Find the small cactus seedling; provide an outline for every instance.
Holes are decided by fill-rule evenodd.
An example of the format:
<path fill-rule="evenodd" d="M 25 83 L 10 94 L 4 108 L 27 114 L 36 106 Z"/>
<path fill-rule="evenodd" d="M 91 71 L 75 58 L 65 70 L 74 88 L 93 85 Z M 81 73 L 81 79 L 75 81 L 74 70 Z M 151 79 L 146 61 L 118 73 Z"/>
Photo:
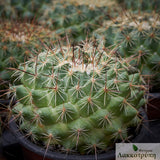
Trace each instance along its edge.
<path fill-rule="evenodd" d="M 142 83 L 141 75 L 125 60 L 116 57 L 114 49 L 110 51 L 101 44 L 97 45 L 95 41 L 93 42 L 86 42 L 78 46 L 71 46 L 71 45 L 55 48 L 39 53 L 38 56 L 31 59 L 25 63 L 20 65 L 16 72 L 20 80 L 21 78 L 22 85 L 13 86 L 11 89 L 13 93 L 16 97 L 18 102 L 13 108 L 12 113 L 14 115 L 14 119 L 18 120 L 19 129 L 24 131 L 32 140 L 41 142 L 48 147 L 51 146 L 67 152 L 72 151 L 78 152 L 84 154 L 96 153 L 104 150 L 118 139 L 126 141 L 128 136 L 127 131 L 128 126 L 136 126 L 141 120 L 138 109 L 144 104 L 143 94 L 144 96 L 144 87 Z"/>

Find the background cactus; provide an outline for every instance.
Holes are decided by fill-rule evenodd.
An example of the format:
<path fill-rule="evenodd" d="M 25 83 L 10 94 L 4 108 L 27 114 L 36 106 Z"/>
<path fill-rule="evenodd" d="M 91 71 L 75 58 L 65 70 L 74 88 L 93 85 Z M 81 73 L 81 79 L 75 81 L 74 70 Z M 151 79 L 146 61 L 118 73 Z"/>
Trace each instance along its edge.
<path fill-rule="evenodd" d="M 104 6 L 108 6 L 113 7 L 114 5 L 114 8 L 116 4 L 117 5 L 116 1 L 114 0 L 80 0 L 82 1 L 76 0 L 65 0 L 72 3 L 79 3 L 77 4 L 82 5 L 86 4 L 84 5 L 97 6 L 101 7 Z"/>
<path fill-rule="evenodd" d="M 31 19 L 40 16 L 48 6 L 46 5 L 51 4 L 51 0 L 26 0 L 2 0 L 0 3 L 0 16 L 2 16 L 6 18 L 24 18 Z"/>
<path fill-rule="evenodd" d="M 116 1 L 124 7 L 124 8 L 135 11 L 136 12 L 141 11 L 145 11 L 152 12 L 153 10 L 157 10 L 157 12 L 159 11 L 159 7 L 157 6 L 160 6 L 160 1 L 158 0 L 118 0 Z"/>
<path fill-rule="evenodd" d="M 6 70 L 6 68 L 13 67 L 18 67 L 19 63 L 28 60 L 29 57 L 33 56 L 32 50 L 36 50 L 37 51 L 41 49 L 42 44 L 41 44 L 40 40 L 45 41 L 50 41 L 56 39 L 56 35 L 55 35 L 50 31 L 41 26 L 25 22 L 19 22 L 5 21 L 1 21 L 0 28 L 0 78 L 4 80 L 10 78 L 9 70 Z"/>
<path fill-rule="evenodd" d="M 146 79 L 147 84 L 149 79 L 151 83 L 149 83 L 151 87 L 159 84 L 160 80 L 160 28 L 160 24 L 159 15 L 154 13 L 152 14 L 145 13 L 139 14 L 132 14 L 128 12 L 126 12 L 126 13 L 116 18 L 111 21 L 104 23 L 104 27 L 100 28 L 96 31 L 94 32 L 94 36 L 97 38 L 103 38 L 104 41 L 106 46 L 115 45 L 119 46 L 117 52 L 119 54 L 123 57 L 129 58 L 131 61 L 132 59 L 131 64 L 138 67 L 142 73 L 142 74 Z"/>
<path fill-rule="evenodd" d="M 115 50 L 110 50 L 106 48 L 101 44 L 97 45 L 96 42 L 87 42 L 78 46 L 70 46 L 51 49 L 41 53 L 36 57 L 19 66 L 16 73 L 23 84 L 11 88 L 13 93 L 16 97 L 18 102 L 14 107 L 12 111 L 13 114 L 18 121 L 20 130 L 25 131 L 26 135 L 30 137 L 34 142 L 40 141 L 47 146 L 53 146 L 61 151 L 64 150 L 67 152 L 73 151 L 83 153 L 95 153 L 104 150 L 114 142 L 119 139 L 126 140 L 128 136 L 127 133 L 127 129 L 129 126 L 133 126 L 140 122 L 139 113 L 138 108 L 144 104 L 143 96 L 144 92 L 141 76 L 134 68 L 130 66 L 128 62 L 114 55 Z"/>
<path fill-rule="evenodd" d="M 98 28 L 102 25 L 103 21 L 108 19 L 108 16 L 107 16 L 110 11 L 110 9 L 106 6 L 95 6 L 83 4 L 81 5 L 77 3 L 72 3 L 64 0 L 59 2 L 55 1 L 53 5 L 46 10 L 45 11 L 43 15 L 37 21 L 41 24 L 46 24 L 53 30 L 55 30 L 56 34 L 58 34 L 63 37 L 64 37 L 67 33 L 70 38 L 70 40 L 75 41 L 85 40 L 86 36 L 90 36 L 93 31 Z"/>
<path fill-rule="evenodd" d="M 74 41 L 78 41 L 83 40 L 88 36 L 89 37 L 93 31 L 101 26 L 104 20 L 108 19 L 108 13 L 112 14 L 113 15 L 117 13 L 115 7 L 113 7 L 115 3 L 111 3 L 111 2 L 107 0 L 97 4 L 97 1 L 94 5 L 88 2 L 79 4 L 78 2 L 73 1 L 69 1 L 63 0 L 59 1 L 43 0 L 36 2 L 38 1 L 32 0 L 27 1 L 19 0 L 7 0 L 9 1 L 4 1 L 1 5 L 2 11 L 1 9 L 1 14 L 3 18 L 8 17 L 12 17 L 16 19 L 23 18 L 31 19 L 36 19 L 39 24 L 50 27 L 50 29 L 55 31 L 55 34 L 57 34 L 62 37 L 66 36 L 67 33 L 70 38 L 70 40 Z M 114 10 L 114 12 L 111 11 Z"/>

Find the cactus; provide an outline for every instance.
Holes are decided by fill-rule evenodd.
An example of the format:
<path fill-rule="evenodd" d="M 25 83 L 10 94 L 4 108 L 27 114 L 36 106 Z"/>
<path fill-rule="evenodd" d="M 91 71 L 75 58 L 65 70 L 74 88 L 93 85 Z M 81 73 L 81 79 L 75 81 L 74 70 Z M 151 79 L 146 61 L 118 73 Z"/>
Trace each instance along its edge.
<path fill-rule="evenodd" d="M 98 45 L 95 41 L 91 41 L 78 45 L 80 46 L 72 46 L 70 45 L 51 49 L 38 54 L 38 56 L 20 65 L 16 72 L 16 74 L 23 84 L 11 87 L 11 90 L 16 97 L 18 102 L 14 107 L 12 112 L 19 125 L 19 129 L 24 131 L 34 142 L 40 141 L 44 146 L 52 146 L 61 151 L 71 152 L 74 151 L 83 154 L 95 153 L 100 150 L 104 150 L 111 145 L 117 140 L 126 140 L 128 136 L 127 128 L 131 126 L 136 126 L 140 121 L 138 108 L 144 104 L 143 94 L 144 96 L 144 88 L 141 76 L 127 61 L 116 57 L 114 49 L 110 51 L 101 44 Z"/>
<path fill-rule="evenodd" d="M 20 17 L 23 18 L 31 19 L 37 16 L 40 16 L 48 6 L 46 5 L 51 4 L 51 1 L 49 0 L 37 0 L 39 1 L 33 0 L 2 0 L 0 3 L 0 16 L 2 16 L 6 18 L 16 18 L 16 19 Z"/>
<path fill-rule="evenodd" d="M 118 3 L 121 4 L 124 8 L 129 9 L 130 9 L 137 12 L 138 11 L 147 11 L 152 12 L 153 10 L 157 10 L 157 13 L 159 9 L 158 6 L 160 6 L 160 1 L 158 0 L 117 0 Z"/>
<path fill-rule="evenodd" d="M 85 5 L 96 6 L 102 7 L 100 6 L 108 6 L 112 7 L 116 5 L 117 5 L 115 0 L 80 0 L 82 1 L 76 0 L 65 0 L 75 4 L 76 3 L 80 5 L 84 5 L 83 4 Z"/>
<path fill-rule="evenodd" d="M 107 7 L 111 5 L 111 4 L 106 2 L 105 6 L 101 5 L 102 6 L 84 4 L 80 5 L 79 3 L 67 1 L 66 0 L 56 1 L 51 2 L 50 0 L 46 2 L 46 0 L 40 0 L 43 2 L 41 2 L 34 0 L 25 2 L 19 0 L 13 1 L 15 0 L 9 0 L 8 5 L 6 1 L 2 6 L 1 16 L 2 15 L 4 18 L 6 14 L 10 15 L 11 13 L 14 18 L 26 18 L 24 17 L 31 19 L 36 18 L 39 24 L 50 27 L 50 29 L 55 31 L 55 34 L 57 34 L 62 37 L 66 36 L 67 33 L 70 38 L 70 40 L 74 41 L 78 41 L 85 40 L 87 34 L 88 38 L 94 30 L 101 26 L 104 19 L 108 19 L 107 13 L 108 15 L 109 11 L 111 13 L 117 13 L 111 11 L 114 9 Z M 3 6 L 4 5 L 6 5 L 6 7 Z M 31 9 L 29 8 L 33 8 L 33 10 Z"/>
<path fill-rule="evenodd" d="M 10 76 L 9 71 L 6 70 L 6 68 L 13 67 L 18 67 L 19 63 L 28 60 L 32 55 L 33 57 L 32 50 L 40 50 L 41 47 L 40 40 L 45 41 L 54 40 L 55 36 L 52 32 L 42 27 L 37 25 L 24 22 L 23 22 L 1 21 L 3 22 L 0 25 L 0 78 L 5 80 L 10 79 Z"/>
<path fill-rule="evenodd" d="M 106 6 L 102 7 L 94 6 L 90 6 L 83 4 L 84 5 L 80 5 L 77 3 L 72 3 L 65 1 L 61 1 L 59 2 L 55 2 L 54 5 L 45 10 L 45 11 L 44 15 L 39 18 L 38 21 L 41 24 L 48 25 L 51 29 L 55 30 L 56 34 L 58 34 L 63 37 L 67 34 L 69 35 L 70 39 L 70 40 L 75 41 L 85 40 L 86 35 L 90 36 L 93 31 L 102 25 L 103 21 L 108 19 L 107 15 L 109 11 L 108 7 Z"/>
<path fill-rule="evenodd" d="M 132 61 L 131 60 L 132 65 L 137 66 L 140 70 L 145 78 L 147 83 L 149 79 L 149 84 L 151 87 L 154 86 L 158 86 L 160 83 L 160 40 L 159 42 L 160 36 L 160 24 L 159 15 L 155 14 L 156 13 L 151 14 L 145 13 L 141 14 L 132 14 L 126 13 L 120 17 L 120 16 L 116 19 L 113 20 L 113 22 L 107 22 L 104 26 L 103 28 L 99 28 L 94 34 L 94 36 L 98 38 L 102 36 L 106 46 L 115 45 L 119 46 L 118 52 L 122 57 L 126 57 L 131 59 Z"/>

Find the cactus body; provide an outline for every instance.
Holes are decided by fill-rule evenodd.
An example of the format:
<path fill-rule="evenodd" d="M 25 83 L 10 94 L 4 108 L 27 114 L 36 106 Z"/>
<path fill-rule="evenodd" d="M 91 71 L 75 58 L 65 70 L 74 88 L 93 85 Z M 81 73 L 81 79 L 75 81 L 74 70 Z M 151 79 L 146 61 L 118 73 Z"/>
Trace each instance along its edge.
<path fill-rule="evenodd" d="M 45 41 L 50 41 L 55 39 L 57 37 L 52 32 L 40 26 L 23 22 L 14 22 L 2 21 L 1 25 L 0 26 L 0 78 L 5 80 L 10 79 L 10 77 L 9 70 L 5 70 L 8 68 L 12 67 L 17 68 L 20 62 L 23 62 L 28 60 L 29 58 L 34 56 L 34 54 L 32 54 L 33 50 L 37 50 L 36 51 L 40 50 L 40 49 L 42 45 L 40 41 L 40 40 Z"/>
<path fill-rule="evenodd" d="M 49 0 L 26 0 L 7 0 L 3 1 L 3 0 L 0 3 L 0 16 L 7 18 L 23 18 L 32 19 L 41 15 L 48 6 L 46 5 L 51 4 L 51 1 Z"/>
<path fill-rule="evenodd" d="M 32 59 L 21 66 L 17 72 L 22 82 L 22 85 L 16 86 L 13 89 L 17 99 L 18 103 L 14 106 L 13 113 L 18 120 L 20 129 L 24 130 L 34 141 L 40 141 L 47 146 L 58 146 L 59 150 L 74 151 L 87 154 L 91 152 L 95 153 L 99 150 L 104 150 L 118 139 L 124 140 L 128 137 L 127 132 L 127 127 L 135 125 L 140 122 L 138 109 L 144 102 L 143 96 L 144 92 L 141 85 L 142 81 L 140 74 L 136 72 L 127 62 L 120 59 L 115 56 L 112 51 L 108 51 L 102 46 L 94 44 L 88 42 L 80 46 L 55 48 L 49 51 L 45 51 L 39 54 L 37 58 Z"/>
<path fill-rule="evenodd" d="M 50 28 L 55 30 L 56 34 L 58 34 L 62 37 L 66 36 L 67 33 L 70 39 L 70 40 L 75 41 L 85 40 L 86 36 L 90 37 L 92 32 L 103 24 L 101 23 L 108 18 L 107 13 L 108 15 L 109 10 L 108 6 L 100 6 L 102 7 L 85 5 L 85 4 L 80 5 L 76 3 L 73 3 L 65 1 L 61 2 L 62 1 L 58 2 L 55 2 L 53 6 L 48 7 L 45 11 L 44 15 L 38 19 L 39 23 L 42 24 L 46 25 L 47 24 Z"/>
<path fill-rule="evenodd" d="M 160 1 L 158 0 L 151 0 L 153 1 L 149 0 L 128 0 L 130 1 L 126 0 L 117 0 L 117 2 L 121 4 L 124 8 L 135 11 L 136 12 L 141 11 L 145 11 L 152 12 L 153 10 L 157 10 L 157 11 L 159 10 L 158 6 L 160 6 Z"/>
<path fill-rule="evenodd" d="M 132 59 L 131 64 L 139 68 L 145 78 L 147 83 L 148 83 L 148 79 L 149 80 L 150 87 L 158 85 L 160 81 L 160 40 L 159 42 L 160 36 L 160 22 L 159 18 L 157 14 L 153 14 L 143 13 L 143 15 L 139 14 L 129 14 L 127 13 L 121 17 L 119 17 L 112 22 L 107 22 L 104 26 L 103 28 L 99 28 L 95 33 L 94 31 L 94 36 L 98 38 L 103 38 L 104 41 L 106 46 L 116 45 L 120 47 L 117 51 L 118 55 L 119 53 L 122 57 L 129 58 L 131 61 Z"/>

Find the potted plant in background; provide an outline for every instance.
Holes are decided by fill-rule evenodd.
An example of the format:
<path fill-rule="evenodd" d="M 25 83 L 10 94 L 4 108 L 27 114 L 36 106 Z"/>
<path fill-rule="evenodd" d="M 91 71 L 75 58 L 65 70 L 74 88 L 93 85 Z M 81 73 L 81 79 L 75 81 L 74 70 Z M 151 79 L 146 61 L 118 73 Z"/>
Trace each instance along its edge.
<path fill-rule="evenodd" d="M 109 18 L 105 15 L 109 12 L 109 9 L 107 5 L 105 6 L 92 6 L 85 4 L 80 5 L 79 3 L 63 0 L 61 1 L 54 1 L 52 6 L 50 6 L 47 8 L 42 16 L 38 18 L 38 23 L 45 25 L 47 25 L 50 29 L 55 31 L 55 33 L 62 37 L 66 36 L 66 32 L 69 35 L 70 41 L 78 42 L 86 39 L 86 36 L 90 37 L 92 35 L 91 33 L 102 25 L 103 21 L 108 19 Z"/>
<path fill-rule="evenodd" d="M 125 9 L 134 11 L 135 13 L 143 11 L 146 11 L 151 12 L 156 9 L 158 10 L 160 9 L 156 6 L 159 6 L 160 4 L 159 0 L 152 0 L 154 1 L 146 0 L 129 0 L 131 1 L 123 0 L 116 0 L 117 2 L 118 3 Z"/>
<path fill-rule="evenodd" d="M 115 142 L 119 141 L 129 141 L 129 137 L 134 135 L 128 135 L 128 128 L 132 126 L 137 126 L 144 120 L 140 114 L 139 109 L 145 102 L 144 97 L 145 88 L 142 84 L 142 76 L 126 60 L 117 57 L 115 54 L 116 49 L 110 50 L 104 47 L 103 44 L 98 44 L 95 41 L 91 42 L 86 42 L 77 46 L 71 46 L 69 43 L 67 47 L 54 48 L 40 53 L 35 57 L 25 63 L 20 65 L 16 72 L 21 80 L 22 85 L 13 86 L 11 89 L 11 94 L 16 97 L 17 101 L 10 113 L 13 116 L 10 122 L 17 121 L 13 125 L 17 125 L 17 129 L 11 126 L 12 131 L 14 134 L 18 133 L 19 144 L 26 144 L 26 148 L 24 153 L 28 153 L 28 148 L 33 149 L 34 144 L 29 143 L 30 148 L 26 139 L 27 137 L 34 143 L 46 148 L 47 149 L 38 149 L 38 154 L 40 154 L 42 160 L 43 158 L 60 160 L 58 159 L 98 159 L 101 154 L 106 152 L 107 148 L 113 147 Z M 31 160 L 33 155 L 33 152 L 25 156 Z M 104 154 L 100 159 L 107 158 L 107 154 Z M 53 150 L 54 154 L 50 154 L 49 150 Z M 36 158 L 41 158 L 37 154 Z M 41 150 L 46 152 L 40 153 Z M 55 154 L 55 150 L 59 153 Z M 64 154 L 60 152 L 67 152 Z"/>
<path fill-rule="evenodd" d="M 0 4 L 0 16 L 6 19 L 10 19 L 8 20 L 15 19 L 30 19 L 30 20 L 41 16 L 46 8 L 53 3 L 52 2 L 51 0 L 38 0 L 40 1 L 32 0 L 27 0 L 29 1 L 21 0 L 15 0 L 17 1 L 12 0 L 8 0 L 6 1 L 1 1 Z"/>
<path fill-rule="evenodd" d="M 113 21 L 106 21 L 101 28 L 94 32 L 94 36 L 97 38 L 101 37 L 104 41 L 106 46 L 117 45 L 119 49 L 117 49 L 117 54 L 121 56 L 130 60 L 130 64 L 134 66 L 140 70 L 143 77 L 149 87 L 147 95 L 148 99 L 148 115 L 151 115 L 150 111 L 154 111 L 157 115 L 156 118 L 160 118 L 160 116 L 158 116 L 160 109 L 159 110 L 160 99 L 158 98 L 160 93 L 160 46 L 160 40 L 159 42 L 160 34 L 160 21 L 159 16 L 156 12 L 150 13 L 144 12 L 136 14 L 132 14 L 132 12 L 125 12 L 121 13 L 119 17 L 111 19 Z"/>

